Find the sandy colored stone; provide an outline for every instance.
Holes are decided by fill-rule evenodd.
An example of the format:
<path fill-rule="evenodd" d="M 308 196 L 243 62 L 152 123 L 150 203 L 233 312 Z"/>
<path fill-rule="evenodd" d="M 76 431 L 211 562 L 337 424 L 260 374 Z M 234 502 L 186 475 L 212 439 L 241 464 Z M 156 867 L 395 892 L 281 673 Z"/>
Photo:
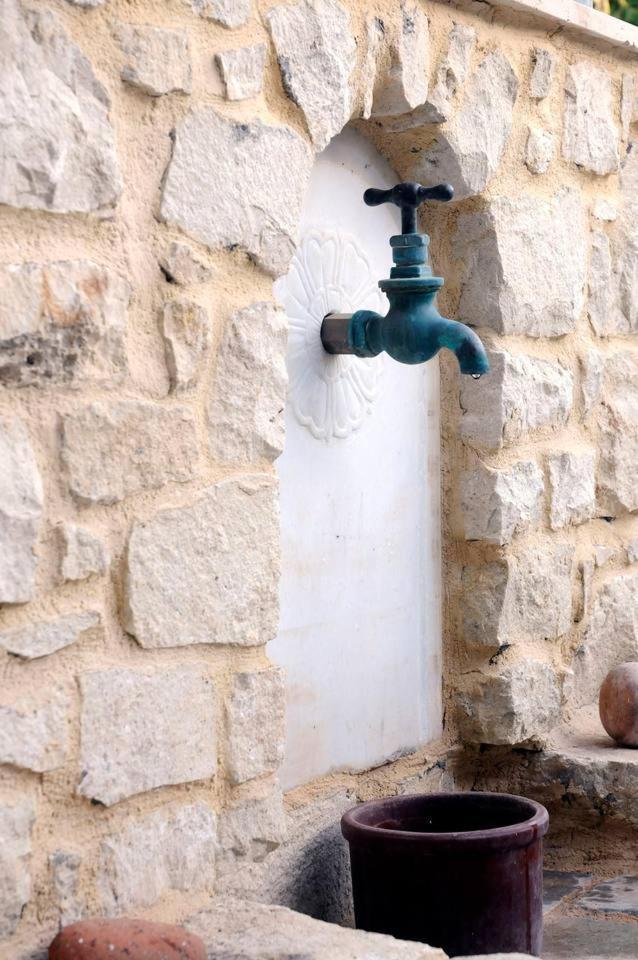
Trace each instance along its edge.
<path fill-rule="evenodd" d="M 385 24 L 378 16 L 371 16 L 366 19 L 365 28 L 365 52 L 360 74 L 359 86 L 361 91 L 362 102 L 361 107 L 361 116 L 365 119 L 370 118 L 373 107 L 375 81 L 381 53 L 383 49 L 385 36 Z"/>
<path fill-rule="evenodd" d="M 61 926 L 72 924 L 81 919 L 85 906 L 84 900 L 80 892 L 80 878 L 81 856 L 77 853 L 66 850 L 59 849 L 49 856 L 49 863 L 56 905 L 59 911 Z"/>
<path fill-rule="evenodd" d="M 128 913 L 150 906 L 172 891 L 179 891 L 192 895 L 201 891 L 213 892 L 216 842 L 216 817 L 208 805 L 200 802 L 181 806 L 166 806 L 130 821 L 118 831 L 111 834 L 102 841 L 97 866 L 97 891 L 102 910 L 112 915 Z M 193 927 L 187 923 L 186 928 L 193 931 Z"/>
<path fill-rule="evenodd" d="M 59 527 L 62 553 L 60 571 L 63 581 L 81 581 L 92 575 L 98 575 L 104 573 L 108 567 L 110 559 L 108 551 L 101 539 L 88 530 L 73 523 L 65 523 Z"/>
<path fill-rule="evenodd" d="M 210 346 L 210 321 L 207 311 L 197 303 L 184 299 L 174 299 L 166 302 L 163 308 L 161 322 L 164 341 L 166 362 L 172 391 L 178 394 L 190 391 L 196 387 L 200 379 Z"/>
<path fill-rule="evenodd" d="M 24 603 L 33 598 L 37 561 L 34 549 L 38 536 L 43 505 L 43 490 L 40 475 L 28 434 L 23 422 L 17 417 L 0 417 L 0 521 L 0 603 Z"/>
<path fill-rule="evenodd" d="M 604 367 L 602 396 L 598 411 L 599 436 L 598 440 L 599 462 L 597 481 L 599 511 L 606 516 L 613 516 L 638 509 L 638 485 L 636 481 L 636 464 L 638 460 L 638 357 L 631 351 L 620 351 L 607 356 Z"/>
<path fill-rule="evenodd" d="M 248 464 L 264 459 L 272 461 L 282 453 L 284 441 L 284 409 L 288 381 L 285 360 L 288 324 L 284 311 L 273 303 L 262 302 L 246 307 L 233 314 L 227 322 L 219 349 L 208 405 L 208 434 L 211 454 L 217 461 Z"/>
<path fill-rule="evenodd" d="M 266 43 L 260 43 L 252 46 L 226 50 L 216 54 L 215 59 L 219 68 L 224 86 L 227 99 L 232 101 L 248 99 L 259 95 L 262 89 L 266 56 Z"/>
<path fill-rule="evenodd" d="M 441 123 L 450 118 L 456 97 L 463 87 L 470 65 L 471 58 L 476 44 L 476 33 L 474 29 L 459 23 L 454 23 L 449 35 L 447 51 L 436 72 L 434 84 L 425 104 L 413 112 L 412 117 L 414 121 L 413 126 L 423 123 Z"/>
<path fill-rule="evenodd" d="M 638 537 L 629 541 L 626 546 L 627 558 L 628 562 L 632 563 L 638 560 Z"/>
<path fill-rule="evenodd" d="M 348 10 L 337 0 L 301 0 L 297 4 L 275 6 L 266 16 L 266 22 L 276 51 L 284 88 L 289 97 L 303 112 L 310 135 L 317 149 L 323 149 L 334 135 L 340 132 L 350 118 L 352 107 L 352 93 L 349 80 L 354 66 L 356 47 Z"/>
<path fill-rule="evenodd" d="M 539 521 L 544 489 L 543 473 L 535 463 L 530 461 L 520 461 L 508 469 L 501 470 L 491 469 L 480 463 L 461 476 L 461 506 L 466 540 L 484 540 L 502 545 L 509 542 L 515 534 L 524 532 Z"/>
<path fill-rule="evenodd" d="M 124 61 L 121 74 L 122 80 L 131 85 L 152 96 L 159 96 L 173 92 L 190 93 L 192 85 L 190 47 L 186 33 L 157 28 L 152 26 L 136 26 L 125 23 L 116 23 L 114 32 L 124 56 Z"/>
<path fill-rule="evenodd" d="M 581 373 L 582 371 L 581 382 L 582 412 L 583 419 L 587 417 L 598 404 L 603 383 L 604 364 L 602 355 L 597 350 L 589 349 L 585 355 L 580 359 Z"/>
<path fill-rule="evenodd" d="M 67 727 L 68 703 L 60 699 L 45 701 L 38 696 L 35 700 L 15 706 L 0 705 L 0 762 L 41 773 L 53 770 L 63 765 L 67 756 L 68 744 Z"/>
<path fill-rule="evenodd" d="M 78 46 L 72 42 L 53 13 L 46 9 L 26 9 L 15 0 L 0 0 L 0 21 L 3 26 L 3 55 L 0 64 L 0 114 L 4 126 L 0 148 L 0 203 L 15 207 L 42 210 L 58 213 L 79 212 L 111 213 L 122 190 L 113 130 L 109 118 L 109 97 Z"/>
<path fill-rule="evenodd" d="M 617 556 L 617 552 L 615 549 L 604 544 L 594 544 L 594 562 L 596 567 L 599 568 L 606 564 Z"/>
<path fill-rule="evenodd" d="M 59 933 L 51 945 L 48 960 L 130 960 L 135 957 L 141 960 L 206 960 L 206 949 L 200 938 L 180 926 L 143 920 L 107 918 L 86 920 L 73 924 Z"/>
<path fill-rule="evenodd" d="M 30 865 L 31 843 L 31 832 L 35 818 L 35 806 L 33 800 L 25 795 L 11 800 L 4 800 L 0 805 L 0 836 L 3 841 L 0 845 L 0 875 L 3 879 L 0 883 L 0 937 L 9 937 L 15 930 L 19 922 L 23 908 L 29 901 L 31 894 L 31 872 Z"/>
<path fill-rule="evenodd" d="M 84 406 L 62 418 L 61 454 L 70 491 L 80 503 L 112 504 L 142 490 L 155 489 L 171 482 L 183 482 L 194 478 L 198 457 L 194 420 L 190 410 L 180 406 L 163 406 L 152 402 L 123 400 L 107 403 L 98 401 Z"/>
<path fill-rule="evenodd" d="M 636 88 L 636 81 L 634 77 L 629 74 L 624 73 L 622 77 L 621 88 L 621 105 L 620 109 L 622 134 L 624 139 L 628 139 L 630 132 L 630 126 L 638 120 L 638 94 Z"/>
<path fill-rule="evenodd" d="M 78 260 L 47 263 L 26 263 L 0 266 L 0 383 L 6 386 L 75 387 L 91 384 L 103 387 L 115 387 L 121 382 L 126 372 L 125 338 L 130 288 L 128 283 L 112 271 L 89 260 Z"/>
<path fill-rule="evenodd" d="M 617 170 L 619 165 L 619 154 L 618 150 L 619 132 L 614 121 L 614 95 L 611 75 L 590 61 L 581 61 L 567 67 L 565 86 L 564 123 L 562 150 L 563 158 L 574 163 L 584 169 L 600 175 L 608 174 Z"/>
<path fill-rule="evenodd" d="M 553 529 L 558 529 L 570 524 L 579 524 L 593 517 L 596 509 L 596 452 L 592 448 L 578 452 L 564 452 L 551 455 L 548 459 L 548 468 L 551 492 L 550 499 L 550 522 Z"/>
<path fill-rule="evenodd" d="M 126 579 L 126 628 L 145 648 L 172 647 L 202 643 L 249 645 L 265 643 L 276 635 L 278 614 L 279 534 L 276 503 L 277 489 L 273 479 L 265 475 L 254 475 L 221 482 L 210 488 L 191 506 L 161 510 L 147 521 L 134 523 L 129 543 Z"/>
<path fill-rule="evenodd" d="M 277 789 L 270 792 L 265 798 L 251 799 L 237 806 L 229 808 L 222 813 L 219 824 L 219 853 L 221 870 L 234 868 L 238 862 L 248 861 L 260 863 L 286 839 L 286 816 L 281 792 Z"/>
<path fill-rule="evenodd" d="M 252 6 L 252 0 L 191 0 L 192 9 L 203 18 L 217 22 L 228 28 L 237 28 L 245 24 L 250 17 Z"/>
<path fill-rule="evenodd" d="M 173 241 L 168 246 L 165 253 L 160 259 L 160 266 L 168 282 L 184 286 L 205 283 L 211 280 L 214 272 L 197 255 L 190 245 L 179 241 Z"/>
<path fill-rule="evenodd" d="M 34 659 L 49 655 L 77 641 L 84 632 L 100 625 L 101 617 L 97 611 L 87 611 L 67 615 L 51 621 L 30 623 L 26 626 L 0 631 L 0 645 L 10 653 L 25 659 Z"/>
<path fill-rule="evenodd" d="M 259 121 L 243 123 L 221 116 L 209 107 L 203 107 L 189 113 L 177 126 L 172 156 L 164 180 L 160 214 L 165 222 L 180 227 L 187 233 L 212 248 L 242 247 L 266 271 L 276 276 L 285 272 L 295 247 L 301 207 L 311 166 L 311 153 L 305 141 L 288 127 L 266 125 Z"/>
<path fill-rule="evenodd" d="M 548 50 L 541 48 L 535 48 L 532 54 L 532 71 L 530 81 L 530 95 L 535 99 L 543 99 L 550 94 L 556 59 Z"/>
<path fill-rule="evenodd" d="M 595 219 L 608 222 L 612 222 L 616 220 L 618 215 L 617 207 L 607 199 L 602 197 L 597 197 L 594 201 L 592 208 L 592 213 Z"/>
<path fill-rule="evenodd" d="M 531 172 L 535 174 L 542 174 L 547 172 L 554 155 L 554 136 L 550 131 L 531 126 L 530 125 L 525 150 L 525 161 L 526 165 Z"/>
<path fill-rule="evenodd" d="M 400 21 L 397 36 L 392 44 L 390 61 L 388 71 L 376 77 L 371 115 L 375 117 L 380 116 L 394 116 L 408 113 L 425 102 L 428 90 L 429 64 L 429 25 L 426 15 L 414 0 L 402 0 Z"/>
<path fill-rule="evenodd" d="M 202 667 L 196 664 L 184 664 L 150 672 L 116 667 L 83 673 L 80 678 L 82 698 L 81 729 L 81 777 L 77 792 L 109 806 L 127 797 L 165 785 L 210 779 L 216 771 L 216 730 L 214 689 Z"/>
<path fill-rule="evenodd" d="M 283 760 L 285 737 L 285 675 L 282 669 L 274 667 L 266 670 L 239 673 L 234 677 L 230 697 L 226 707 L 228 739 L 227 743 L 228 773 L 232 784 L 241 783 L 265 774 L 276 772 Z"/>

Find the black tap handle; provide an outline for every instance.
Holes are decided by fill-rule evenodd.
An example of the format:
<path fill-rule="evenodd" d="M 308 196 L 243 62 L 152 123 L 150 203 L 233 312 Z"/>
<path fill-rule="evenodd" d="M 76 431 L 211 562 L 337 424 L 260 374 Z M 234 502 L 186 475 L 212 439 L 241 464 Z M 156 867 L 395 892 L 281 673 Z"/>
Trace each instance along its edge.
<path fill-rule="evenodd" d="M 417 207 L 426 200 L 450 201 L 455 193 L 451 184 L 444 183 L 431 187 L 427 187 L 415 182 L 402 182 L 397 184 L 392 188 L 385 190 L 374 188 L 367 189 L 364 193 L 363 198 L 366 205 L 375 206 L 389 201 L 401 209 L 402 221 L 402 233 L 417 233 L 416 214 Z"/>

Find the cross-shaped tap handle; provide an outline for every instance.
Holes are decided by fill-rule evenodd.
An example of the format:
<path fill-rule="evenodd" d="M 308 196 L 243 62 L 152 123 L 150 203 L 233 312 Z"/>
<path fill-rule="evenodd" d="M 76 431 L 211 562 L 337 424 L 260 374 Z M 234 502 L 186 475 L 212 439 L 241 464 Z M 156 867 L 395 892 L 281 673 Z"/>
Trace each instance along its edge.
<path fill-rule="evenodd" d="M 375 206 L 389 201 L 401 209 L 402 225 L 402 234 L 417 233 L 416 209 L 419 205 L 428 200 L 448 201 L 452 199 L 454 192 L 453 188 L 449 183 L 444 183 L 430 187 L 426 187 L 416 182 L 400 182 L 392 188 L 384 190 L 375 188 L 368 188 L 364 193 L 363 198 L 366 205 Z"/>

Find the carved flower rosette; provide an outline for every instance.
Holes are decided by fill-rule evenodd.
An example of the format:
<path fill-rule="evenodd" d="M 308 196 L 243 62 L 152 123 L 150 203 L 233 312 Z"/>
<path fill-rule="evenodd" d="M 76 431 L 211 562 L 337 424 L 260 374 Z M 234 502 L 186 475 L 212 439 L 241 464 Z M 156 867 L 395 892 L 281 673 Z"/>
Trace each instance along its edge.
<path fill-rule="evenodd" d="M 289 400 L 297 420 L 318 439 L 346 438 L 361 427 L 370 411 L 377 395 L 382 366 L 382 358 L 364 359 L 347 355 L 331 355 L 325 352 L 320 339 L 320 329 L 324 317 L 328 312 L 352 313 L 360 309 L 384 310 L 384 299 L 378 288 L 368 259 L 354 238 L 340 231 L 312 230 L 303 235 L 287 275 L 276 284 L 276 292 L 286 311 L 289 321 L 288 360 Z"/>

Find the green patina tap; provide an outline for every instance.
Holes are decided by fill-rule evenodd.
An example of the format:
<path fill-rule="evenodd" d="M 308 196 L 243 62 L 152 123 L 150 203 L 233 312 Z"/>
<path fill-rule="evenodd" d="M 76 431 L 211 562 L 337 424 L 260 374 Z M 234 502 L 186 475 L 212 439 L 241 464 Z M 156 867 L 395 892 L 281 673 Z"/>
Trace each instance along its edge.
<path fill-rule="evenodd" d="M 373 357 L 385 351 L 398 362 L 414 364 L 429 360 L 442 348 L 448 348 L 456 354 L 461 372 L 477 378 L 489 371 L 489 364 L 484 347 L 476 333 L 463 323 L 444 318 L 439 313 L 435 302 L 436 294 L 444 282 L 443 278 L 433 276 L 428 257 L 429 236 L 417 232 L 416 209 L 425 200 L 451 200 L 454 190 L 448 183 L 428 188 L 417 183 L 403 182 L 388 190 L 369 189 L 364 192 L 364 202 L 371 207 L 389 201 L 400 207 L 402 216 L 402 234 L 390 237 L 394 264 L 389 279 L 379 281 L 379 287 L 388 297 L 390 308 L 385 316 L 369 310 L 360 310 L 351 315 L 331 313 L 324 318 L 321 329 L 321 340 L 326 351 L 333 354 L 353 354 L 360 357 Z"/>

